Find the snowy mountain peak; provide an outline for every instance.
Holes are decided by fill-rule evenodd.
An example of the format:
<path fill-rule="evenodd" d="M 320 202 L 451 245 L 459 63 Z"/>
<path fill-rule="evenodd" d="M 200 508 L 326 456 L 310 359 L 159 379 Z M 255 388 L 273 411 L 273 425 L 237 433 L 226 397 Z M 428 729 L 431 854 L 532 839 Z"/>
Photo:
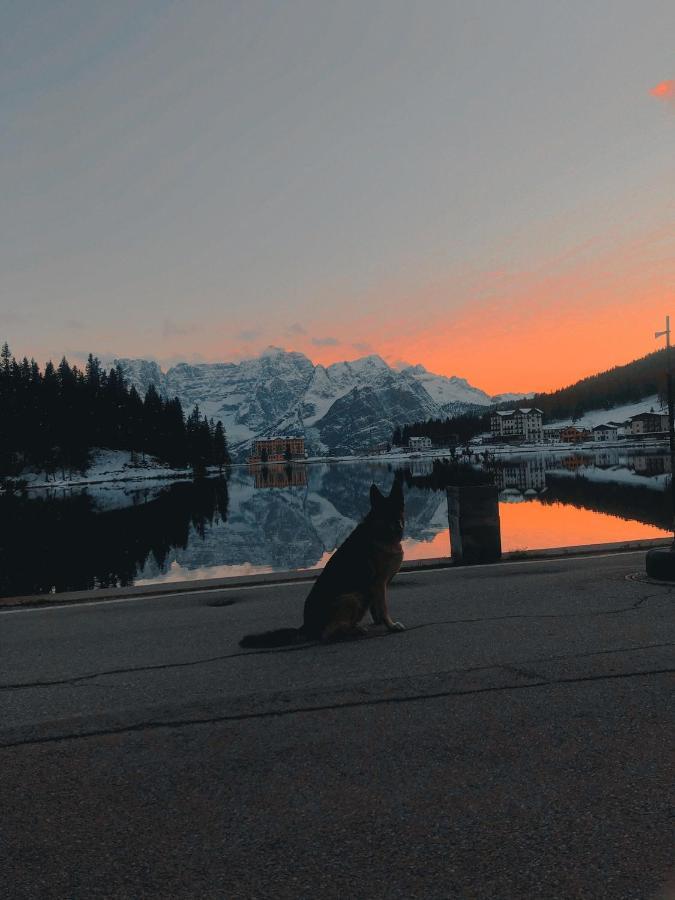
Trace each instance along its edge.
<path fill-rule="evenodd" d="M 207 417 L 223 421 L 232 451 L 245 458 L 252 439 L 278 433 L 304 434 L 310 452 L 347 452 L 363 449 L 390 438 L 395 427 L 410 422 L 451 415 L 471 407 L 491 405 L 491 397 L 462 378 L 432 374 L 419 364 L 399 371 L 393 369 L 377 354 L 325 366 L 314 364 L 305 354 L 269 346 L 259 357 L 238 362 L 177 364 L 164 373 L 154 361 L 128 359 L 118 360 L 127 378 L 143 395 L 152 382 L 164 397 L 178 396 L 187 412 L 196 404 Z"/>

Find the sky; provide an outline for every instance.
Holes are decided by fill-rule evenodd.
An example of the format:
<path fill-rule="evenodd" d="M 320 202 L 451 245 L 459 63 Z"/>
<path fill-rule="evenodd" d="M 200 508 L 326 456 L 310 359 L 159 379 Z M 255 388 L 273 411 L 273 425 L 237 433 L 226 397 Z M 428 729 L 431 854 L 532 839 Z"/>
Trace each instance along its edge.
<path fill-rule="evenodd" d="M 5 0 L 0 7 L 0 335 L 20 357 L 80 359 L 90 351 L 102 357 L 152 357 L 166 367 L 178 361 L 222 361 L 253 357 L 270 345 L 296 350 L 323 364 L 377 352 L 392 365 L 420 364 L 437 373 L 460 376 L 489 392 L 548 390 L 657 349 L 654 333 L 675 309 L 675 4 L 670 0 L 565 0 L 510 1 L 309 0 L 221 2 Z"/>

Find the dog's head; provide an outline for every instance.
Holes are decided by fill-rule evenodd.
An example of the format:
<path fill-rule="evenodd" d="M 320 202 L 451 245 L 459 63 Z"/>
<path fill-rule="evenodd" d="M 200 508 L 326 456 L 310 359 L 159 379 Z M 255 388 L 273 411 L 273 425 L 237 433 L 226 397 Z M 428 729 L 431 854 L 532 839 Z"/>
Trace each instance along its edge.
<path fill-rule="evenodd" d="M 404 523 L 404 500 L 402 484 L 402 479 L 397 472 L 389 496 L 384 496 L 376 485 L 372 484 L 370 490 L 370 499 L 371 507 L 370 518 L 375 524 L 378 537 L 383 540 L 392 541 L 400 541 L 403 535 Z"/>

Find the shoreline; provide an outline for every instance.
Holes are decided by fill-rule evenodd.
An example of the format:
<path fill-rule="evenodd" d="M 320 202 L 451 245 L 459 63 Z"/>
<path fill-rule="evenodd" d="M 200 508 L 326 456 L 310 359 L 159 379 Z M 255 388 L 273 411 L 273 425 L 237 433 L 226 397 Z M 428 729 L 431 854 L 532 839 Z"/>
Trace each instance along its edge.
<path fill-rule="evenodd" d="M 196 476 L 189 470 L 173 469 L 149 465 L 147 466 L 115 470 L 53 481 L 36 481 L 46 473 L 28 473 L 34 480 L 22 485 L 21 491 L 66 490 L 108 484 L 154 481 L 165 481 L 169 483 L 177 481 L 194 480 Z M 470 459 L 458 454 L 458 460 L 477 461 L 484 454 L 498 457 L 527 455 L 539 453 L 556 455 L 576 451 L 581 453 L 608 450 L 668 450 L 668 443 L 663 439 L 652 441 L 588 442 L 575 444 L 473 445 Z M 333 464 L 350 463 L 390 463 L 398 461 L 449 459 L 453 451 L 448 446 L 419 451 L 395 451 L 374 455 L 334 456 L 317 456 L 292 460 L 287 463 L 269 463 L 268 466 Z M 237 462 L 220 470 L 214 467 L 208 469 L 203 477 L 211 478 L 225 476 L 229 470 L 254 468 L 248 462 Z M 26 476 L 0 476 L 18 483 L 26 481 Z M 263 468 L 261 463 L 256 468 Z"/>

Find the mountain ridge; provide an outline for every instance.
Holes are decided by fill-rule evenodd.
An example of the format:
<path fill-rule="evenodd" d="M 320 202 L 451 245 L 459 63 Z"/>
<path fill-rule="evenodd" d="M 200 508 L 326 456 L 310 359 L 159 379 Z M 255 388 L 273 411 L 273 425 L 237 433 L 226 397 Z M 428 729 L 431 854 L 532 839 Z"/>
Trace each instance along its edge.
<path fill-rule="evenodd" d="M 178 396 L 186 409 L 197 405 L 210 418 L 222 421 L 235 456 L 244 456 L 253 439 L 279 433 L 304 435 L 309 452 L 321 454 L 351 453 L 389 439 L 394 428 L 403 422 L 447 416 L 492 405 L 496 399 L 459 376 L 443 376 L 428 372 L 423 365 L 409 366 L 397 371 L 376 354 L 328 365 L 316 364 L 300 352 L 269 346 L 260 356 L 235 362 L 201 363 L 178 362 L 164 372 L 157 363 L 146 359 L 121 358 L 116 360 L 128 381 L 143 394 L 152 383 L 164 397 Z"/>

